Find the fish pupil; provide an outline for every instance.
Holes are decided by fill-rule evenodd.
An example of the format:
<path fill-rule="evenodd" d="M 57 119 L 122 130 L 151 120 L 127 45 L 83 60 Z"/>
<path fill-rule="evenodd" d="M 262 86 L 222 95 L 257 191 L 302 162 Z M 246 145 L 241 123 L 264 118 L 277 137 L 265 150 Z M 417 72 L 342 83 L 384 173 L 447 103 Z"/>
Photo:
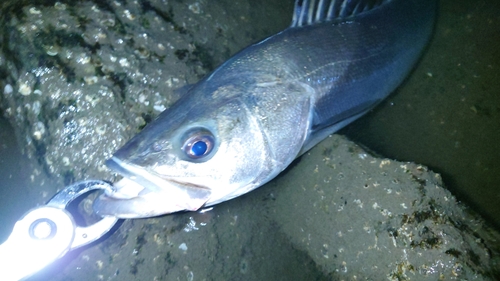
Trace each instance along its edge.
<path fill-rule="evenodd" d="M 187 132 L 182 148 L 186 156 L 198 162 L 202 162 L 208 160 L 207 156 L 211 153 L 214 147 L 215 143 L 213 135 L 211 132 L 203 128 L 196 128 L 195 130 L 191 130 Z"/>
<path fill-rule="evenodd" d="M 191 148 L 192 155 L 197 156 L 201 156 L 205 154 L 207 150 L 208 146 L 207 145 L 204 141 L 198 141 L 194 143 Z"/>

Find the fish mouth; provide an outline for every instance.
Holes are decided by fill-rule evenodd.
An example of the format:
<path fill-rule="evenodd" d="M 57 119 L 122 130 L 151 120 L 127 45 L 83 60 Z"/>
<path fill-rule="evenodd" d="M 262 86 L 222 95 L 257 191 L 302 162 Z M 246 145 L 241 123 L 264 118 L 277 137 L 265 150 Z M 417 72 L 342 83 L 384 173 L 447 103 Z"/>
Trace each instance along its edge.
<path fill-rule="evenodd" d="M 162 215 L 180 211 L 194 211 L 199 209 L 209 200 L 212 193 L 211 190 L 205 187 L 163 178 L 155 174 L 148 171 L 142 167 L 127 163 L 116 157 L 112 157 L 105 162 L 106 166 L 125 177 L 113 185 L 113 191 L 107 192 L 102 195 L 94 201 L 93 207 L 95 212 L 100 215 L 109 215 L 121 218 L 142 218 Z"/>

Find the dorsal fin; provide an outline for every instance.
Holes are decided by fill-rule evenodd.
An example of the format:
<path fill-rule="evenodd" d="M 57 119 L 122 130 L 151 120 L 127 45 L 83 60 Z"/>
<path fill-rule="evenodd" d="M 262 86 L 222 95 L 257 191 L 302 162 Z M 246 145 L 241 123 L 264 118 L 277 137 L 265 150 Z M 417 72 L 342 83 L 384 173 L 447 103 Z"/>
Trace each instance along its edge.
<path fill-rule="evenodd" d="M 296 0 L 295 2 L 294 13 L 291 27 L 298 27 L 315 24 L 317 23 L 339 19 L 345 19 L 370 10 L 393 0 Z"/>

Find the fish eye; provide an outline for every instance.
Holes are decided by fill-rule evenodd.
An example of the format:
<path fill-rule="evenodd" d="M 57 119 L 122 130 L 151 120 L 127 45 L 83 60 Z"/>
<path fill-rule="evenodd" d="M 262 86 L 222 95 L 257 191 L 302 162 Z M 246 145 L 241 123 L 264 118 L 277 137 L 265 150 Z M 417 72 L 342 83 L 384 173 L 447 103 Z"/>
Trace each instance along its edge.
<path fill-rule="evenodd" d="M 214 139 L 213 135 L 209 132 L 205 130 L 198 130 L 189 134 L 186 140 L 183 145 L 182 149 L 187 156 L 192 159 L 199 159 L 209 155 L 212 150 L 214 146 Z"/>

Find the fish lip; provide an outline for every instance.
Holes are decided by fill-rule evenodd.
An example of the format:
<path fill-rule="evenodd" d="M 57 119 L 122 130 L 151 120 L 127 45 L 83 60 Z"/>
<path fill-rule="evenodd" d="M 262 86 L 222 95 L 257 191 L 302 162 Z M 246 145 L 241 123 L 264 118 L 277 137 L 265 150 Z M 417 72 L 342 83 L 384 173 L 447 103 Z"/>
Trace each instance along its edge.
<path fill-rule="evenodd" d="M 121 160 L 114 156 L 106 161 L 105 165 L 112 170 L 133 181 L 139 184 L 144 187 L 144 189 L 152 191 L 159 191 L 162 187 L 156 182 L 161 181 L 168 183 L 171 183 L 177 186 L 181 186 L 189 188 L 197 188 L 210 190 L 205 186 L 189 183 L 172 179 L 167 179 L 151 173 L 133 164 L 130 164 Z"/>
<path fill-rule="evenodd" d="M 119 199 L 128 199 L 136 197 L 149 193 L 154 193 L 163 194 L 171 192 L 175 194 L 184 193 L 187 197 L 182 196 L 186 199 L 192 199 L 198 202 L 203 201 L 203 203 L 207 202 L 210 199 L 211 191 L 208 187 L 180 181 L 172 179 L 167 179 L 150 172 L 139 166 L 125 162 L 114 156 L 105 161 L 106 166 L 112 170 L 120 174 L 129 180 L 135 183 L 134 185 L 126 185 L 131 189 L 124 190 L 123 186 L 117 185 L 113 192 L 105 195 L 109 197 Z M 195 210 L 202 206 L 203 204 L 195 208 L 187 208 L 187 210 Z"/>

